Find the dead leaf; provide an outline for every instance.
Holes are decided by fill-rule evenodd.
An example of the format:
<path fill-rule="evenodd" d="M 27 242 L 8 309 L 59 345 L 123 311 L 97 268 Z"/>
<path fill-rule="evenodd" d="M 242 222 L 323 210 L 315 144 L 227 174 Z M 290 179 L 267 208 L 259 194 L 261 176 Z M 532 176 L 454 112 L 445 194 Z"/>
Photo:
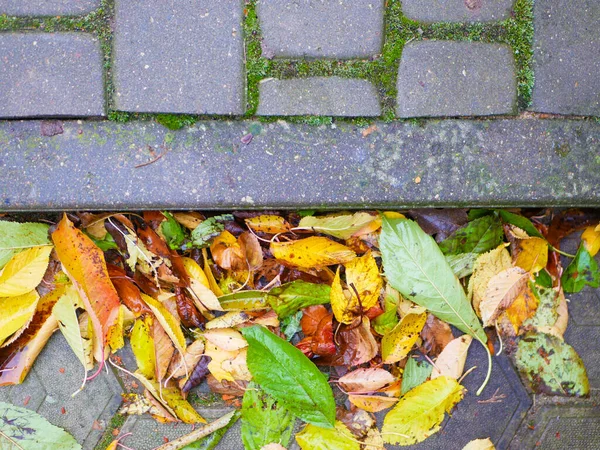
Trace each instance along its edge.
<path fill-rule="evenodd" d="M 422 347 L 423 352 L 431 356 L 431 357 L 438 356 L 443 349 L 454 339 L 450 326 L 436 317 L 432 314 L 428 314 L 426 322 L 420 334 L 423 341 Z"/>
<path fill-rule="evenodd" d="M 378 129 L 377 125 L 374 124 L 370 126 L 362 131 L 362 137 L 365 138 L 372 134 L 374 132 L 378 130 Z"/>
<path fill-rule="evenodd" d="M 276 234 L 290 232 L 291 227 L 287 221 L 283 217 L 275 215 L 260 215 L 255 217 L 245 219 L 245 222 L 249 228 L 256 232 L 260 232 L 270 234 Z"/>
<path fill-rule="evenodd" d="M 469 280 L 468 289 L 469 297 L 472 301 L 473 306 L 477 314 L 481 317 L 480 305 L 485 297 L 490 280 L 496 275 L 501 272 L 512 267 L 512 263 L 510 255 L 506 248 L 506 244 L 502 244 L 496 248 L 479 256 L 475 263 L 473 274 Z"/>
<path fill-rule="evenodd" d="M 356 257 L 355 253 L 347 247 L 324 237 L 319 237 L 315 236 L 295 241 L 285 242 L 272 242 L 270 246 L 271 252 L 276 259 L 294 266 L 307 269 L 311 269 L 315 267 L 322 267 L 337 264 L 344 264 L 349 262 Z"/>
<path fill-rule="evenodd" d="M 339 379 L 338 382 L 344 391 L 352 393 L 365 393 L 374 392 L 396 381 L 396 378 L 389 372 L 380 368 L 370 368 L 368 369 L 363 368 L 350 372 Z"/>
<path fill-rule="evenodd" d="M 424 308 L 415 307 L 413 313 L 406 315 L 395 328 L 383 337 L 381 345 L 382 358 L 384 363 L 389 364 L 400 361 L 406 357 L 416 342 L 427 320 L 427 314 Z"/>
<path fill-rule="evenodd" d="M 520 294 L 527 285 L 529 278 L 529 273 L 519 267 L 515 267 L 505 270 L 494 276 L 490 281 L 484 298 L 480 305 L 481 315 L 484 327 L 493 325 L 498 315 L 512 304 L 512 303 Z"/>
<path fill-rule="evenodd" d="M 206 330 L 203 335 L 206 340 L 221 349 L 230 352 L 240 350 L 248 346 L 248 344 L 240 332 L 229 328 L 223 328 L 219 329 Z"/>
<path fill-rule="evenodd" d="M 593 258 L 597 254 L 600 249 L 600 224 L 596 227 L 593 226 L 586 228 L 581 237 L 581 240 L 585 248 L 590 254 Z"/>
<path fill-rule="evenodd" d="M 441 376 L 446 376 L 457 380 L 461 377 L 463 373 L 469 347 L 473 338 L 469 335 L 464 335 L 455 339 L 447 345 L 436 360 L 431 376 L 431 380 Z"/>
<path fill-rule="evenodd" d="M 355 395 L 353 394 L 348 396 L 348 400 L 354 405 L 359 408 L 366 411 L 374 413 L 387 409 L 394 406 L 398 402 L 398 398 L 384 396 L 370 395 Z"/>

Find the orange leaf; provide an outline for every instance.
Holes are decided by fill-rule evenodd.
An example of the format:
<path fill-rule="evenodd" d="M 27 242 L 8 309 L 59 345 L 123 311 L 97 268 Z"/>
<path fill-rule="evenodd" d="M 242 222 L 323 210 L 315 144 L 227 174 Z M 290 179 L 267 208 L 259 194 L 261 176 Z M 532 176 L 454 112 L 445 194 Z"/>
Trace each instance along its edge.
<path fill-rule="evenodd" d="M 95 359 L 101 362 L 109 328 L 115 323 L 118 316 L 120 303 L 118 295 L 109 277 L 103 252 L 94 244 L 92 240 L 75 227 L 65 214 L 55 230 L 51 235 L 58 256 L 67 274 L 77 289 L 93 324 L 95 344 Z"/>

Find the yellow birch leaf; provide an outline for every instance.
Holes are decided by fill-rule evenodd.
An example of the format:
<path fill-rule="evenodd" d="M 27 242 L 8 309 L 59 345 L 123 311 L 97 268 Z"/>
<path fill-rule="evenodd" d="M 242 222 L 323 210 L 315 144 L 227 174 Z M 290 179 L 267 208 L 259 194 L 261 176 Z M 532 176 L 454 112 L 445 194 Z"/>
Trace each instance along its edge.
<path fill-rule="evenodd" d="M 600 249 L 600 224 L 596 227 L 591 226 L 587 228 L 582 235 L 581 238 L 585 248 L 590 254 L 593 258 L 597 254 Z"/>
<path fill-rule="evenodd" d="M 14 297 L 26 294 L 36 288 L 41 281 L 45 273 L 49 263 L 49 256 L 52 250 L 52 246 L 41 246 L 27 249 L 13 256 L 0 273 L 0 297 Z"/>
<path fill-rule="evenodd" d="M 517 240 L 517 253 L 514 264 L 528 272 L 536 273 L 545 268 L 548 262 L 548 243 L 543 239 L 536 237 L 529 237 L 526 239 Z"/>
<path fill-rule="evenodd" d="M 442 376 L 424 383 L 412 389 L 401 398 L 393 409 L 386 415 L 382 429 L 382 434 L 386 442 L 390 444 L 411 445 L 422 441 L 438 431 L 446 413 L 449 413 L 452 409 L 464 396 L 464 388 L 454 379 Z"/>
<path fill-rule="evenodd" d="M 446 345 L 436 360 L 431 376 L 431 380 L 442 376 L 446 376 L 457 380 L 461 377 L 463 373 L 469 347 L 473 338 L 469 335 L 463 335 L 453 340 Z"/>
<path fill-rule="evenodd" d="M 256 217 L 245 219 L 245 222 L 249 228 L 256 232 L 261 232 L 269 234 L 275 234 L 288 232 L 291 228 L 288 222 L 283 217 L 275 215 L 261 215 Z"/>
<path fill-rule="evenodd" d="M 361 409 L 370 412 L 375 413 L 389 408 L 393 406 L 398 402 L 398 398 L 391 397 L 387 396 L 369 395 L 365 395 L 349 394 L 348 399 L 352 404 Z"/>
<path fill-rule="evenodd" d="M 115 323 L 109 328 L 107 336 L 107 343 L 109 346 L 112 353 L 114 353 L 125 346 L 124 337 L 124 326 L 125 306 L 121 305 L 119 308 L 119 312 Z"/>
<path fill-rule="evenodd" d="M 31 321 L 36 310 L 39 298 L 39 296 L 35 290 L 34 290 L 19 296 L 0 298 L 0 347 L 4 341 Z"/>
<path fill-rule="evenodd" d="M 270 246 L 271 252 L 275 258 L 294 266 L 306 269 L 310 269 L 337 264 L 344 264 L 349 262 L 356 257 L 355 252 L 343 245 L 324 237 L 313 236 L 308 238 L 287 242 L 272 242 Z"/>
<path fill-rule="evenodd" d="M 495 450 L 495 446 L 489 438 L 485 439 L 476 439 L 469 442 L 462 450 Z"/>
<path fill-rule="evenodd" d="M 248 346 L 248 344 L 240 332 L 229 328 L 224 328 L 220 329 L 214 329 L 205 331 L 203 335 L 205 339 L 225 351 L 233 351 L 240 350 Z"/>
<path fill-rule="evenodd" d="M 182 353 L 184 352 L 186 347 L 185 338 L 176 318 L 172 315 L 162 303 L 147 295 L 141 293 L 142 298 L 151 309 L 156 318 L 170 338 L 177 349 Z"/>
<path fill-rule="evenodd" d="M 481 315 L 484 327 L 493 325 L 499 314 L 511 305 L 513 301 L 517 298 L 526 287 L 529 279 L 529 273 L 520 267 L 513 267 L 502 272 L 493 277 L 488 284 L 488 288 L 484 298 L 480 305 Z"/>
<path fill-rule="evenodd" d="M 139 372 L 147 379 L 154 379 L 155 375 L 156 363 L 154 340 L 151 331 L 153 319 L 150 315 L 136 320 L 132 331 L 130 339 L 132 350 L 136 360 Z"/>
<path fill-rule="evenodd" d="M 468 287 L 469 297 L 472 301 L 473 306 L 477 314 L 481 317 L 480 304 L 485 297 L 489 281 L 497 274 L 511 267 L 512 263 L 510 255 L 506 247 L 507 244 L 503 244 L 498 247 L 490 251 L 479 256 L 474 265 L 474 271 L 469 281 Z"/>
<path fill-rule="evenodd" d="M 307 216 L 302 218 L 297 229 L 310 229 L 320 233 L 327 234 L 343 240 L 349 239 L 355 233 L 377 218 L 378 217 L 365 212 L 357 212 L 354 214 L 330 215 L 324 216 Z"/>
<path fill-rule="evenodd" d="M 383 337 L 381 345 L 382 357 L 384 363 L 389 364 L 400 361 L 406 357 L 416 342 L 426 322 L 427 314 L 424 308 L 416 307 L 413 313 L 407 315 L 388 333 Z"/>

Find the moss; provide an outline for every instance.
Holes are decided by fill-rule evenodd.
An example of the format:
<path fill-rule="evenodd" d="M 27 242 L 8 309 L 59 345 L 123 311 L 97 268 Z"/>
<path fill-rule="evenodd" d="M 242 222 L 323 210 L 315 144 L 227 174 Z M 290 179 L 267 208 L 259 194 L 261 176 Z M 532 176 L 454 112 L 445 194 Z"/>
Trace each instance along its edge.
<path fill-rule="evenodd" d="M 99 443 L 95 446 L 94 450 L 105 450 L 111 443 L 111 442 L 117 438 L 113 434 L 113 430 L 118 429 L 119 431 L 124 424 L 126 419 L 126 416 L 119 414 L 115 414 L 117 415 L 113 416 L 104 433 Z"/>
<path fill-rule="evenodd" d="M 178 130 L 186 126 L 193 125 L 197 120 L 197 116 L 187 115 L 165 114 L 158 114 L 154 116 L 156 121 L 167 128 L 171 130 Z"/>

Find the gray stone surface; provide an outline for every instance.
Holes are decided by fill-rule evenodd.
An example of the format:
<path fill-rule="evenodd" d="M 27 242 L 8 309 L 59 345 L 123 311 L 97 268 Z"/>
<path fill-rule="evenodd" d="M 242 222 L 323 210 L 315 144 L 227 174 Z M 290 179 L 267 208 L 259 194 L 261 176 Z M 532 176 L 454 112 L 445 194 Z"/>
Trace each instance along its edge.
<path fill-rule="evenodd" d="M 74 397 L 71 396 L 82 384 L 84 372 L 80 362 L 70 348 L 61 334 L 57 332 L 52 337 L 38 357 L 23 384 L 9 387 L 0 387 L 0 401 L 10 402 L 18 406 L 24 406 L 42 415 L 53 424 L 69 431 L 86 450 L 94 448 L 103 433 L 103 429 L 94 429 L 93 424 L 96 419 L 101 428 L 105 428 L 121 403 L 121 386 L 111 370 L 107 370 L 86 385 L 85 389 Z"/>
<path fill-rule="evenodd" d="M 103 116 L 105 109 L 102 58 L 99 41 L 90 35 L 79 33 L 0 33 L 0 112 L 0 118 L 43 117 L 70 117 Z"/>
<path fill-rule="evenodd" d="M 117 0 L 114 45 L 114 73 L 115 93 L 114 100 L 116 109 L 127 111 L 202 114 L 229 114 L 238 115 L 245 113 L 245 74 L 241 0 L 175 0 L 171 1 L 157 0 L 136 1 L 126 0 Z"/>
<path fill-rule="evenodd" d="M 257 8 L 263 40 L 263 56 L 288 58 L 297 57 L 344 59 L 355 58 L 367 58 L 380 53 L 383 45 L 385 0 L 269 0 L 258 2 Z"/>
<path fill-rule="evenodd" d="M 536 0 L 534 12 L 534 62 L 535 82 L 531 109 L 535 111 L 560 114 L 587 115 L 600 115 L 600 26 L 600 3 L 596 0 Z"/>
<path fill-rule="evenodd" d="M 382 114 L 377 91 L 371 82 L 366 80 L 335 77 L 314 77 L 307 78 L 280 80 L 271 78 L 262 81 L 259 86 L 260 94 L 260 102 L 256 115 L 277 116 L 315 115 L 352 117 L 367 116 L 378 116 Z"/>
<path fill-rule="evenodd" d="M 402 0 L 402 10 L 405 16 L 410 19 L 422 22 L 487 22 L 503 20 L 509 17 L 513 6 L 514 0 Z"/>
<path fill-rule="evenodd" d="M 0 0 L 0 14 L 6 14 L 10 16 L 27 16 L 80 15 L 87 14 L 100 6 L 102 0 Z"/>
<path fill-rule="evenodd" d="M 39 121 L 0 122 L 0 166 L 8 183 L 0 183 L 0 204 L 3 210 L 26 210 L 175 208 L 210 209 L 281 207 L 297 208 L 352 207 L 362 208 L 466 205 L 473 206 L 534 206 L 545 205 L 600 206 L 600 123 L 592 121 L 518 120 L 465 121 L 445 120 L 420 123 L 376 123 L 377 130 L 363 138 L 363 127 L 342 123 L 319 127 L 278 122 L 274 123 L 206 121 L 174 133 L 153 122 L 112 123 L 108 122 L 63 122 L 64 134 L 48 137 L 41 136 Z M 241 141 L 249 132 L 255 136 L 247 146 Z M 148 165 L 136 168 L 155 159 L 162 153 L 162 158 Z"/>
<path fill-rule="evenodd" d="M 516 113 L 517 88 L 512 50 L 506 45 L 469 42 L 429 41 L 409 43 L 403 50 L 398 77 L 398 92 L 397 113 L 399 117 L 474 116 L 500 115 Z"/>

